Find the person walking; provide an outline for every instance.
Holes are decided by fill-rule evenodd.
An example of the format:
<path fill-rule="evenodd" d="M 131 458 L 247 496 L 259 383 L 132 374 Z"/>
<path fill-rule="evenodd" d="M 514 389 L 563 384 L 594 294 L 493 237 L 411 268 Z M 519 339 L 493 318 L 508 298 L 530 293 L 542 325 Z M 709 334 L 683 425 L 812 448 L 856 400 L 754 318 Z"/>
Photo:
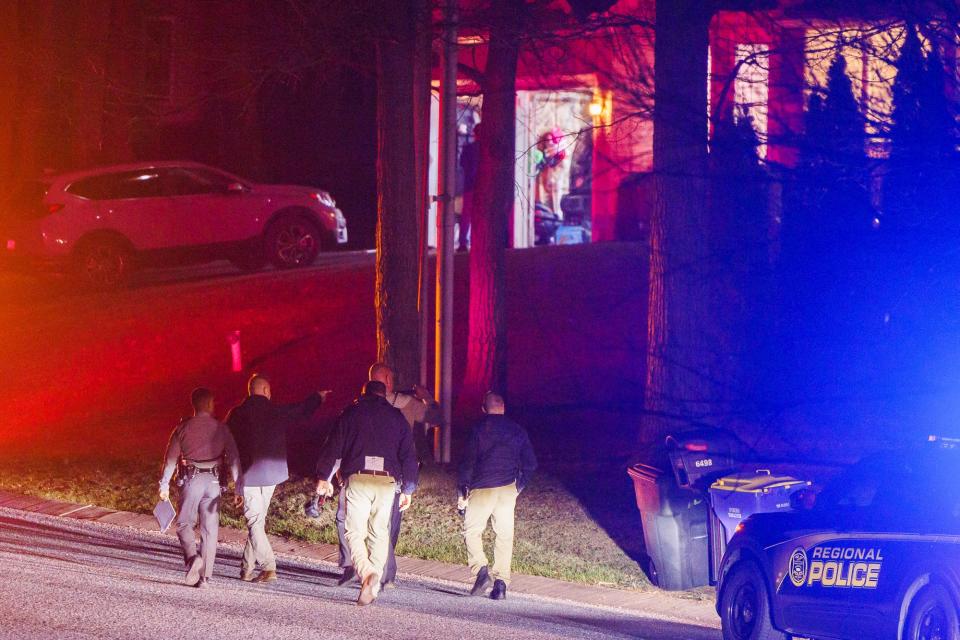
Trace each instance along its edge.
<path fill-rule="evenodd" d="M 462 147 L 460 155 L 460 165 L 463 177 L 463 185 L 461 211 L 458 242 L 458 251 L 468 251 L 470 244 L 470 230 L 476 204 L 474 195 L 479 163 L 479 137 L 481 124 L 477 123 L 473 128 L 470 138 Z"/>
<path fill-rule="evenodd" d="M 505 416 L 505 403 L 500 395 L 488 391 L 483 400 L 484 419 L 475 427 L 470 435 L 459 470 L 458 488 L 459 492 L 458 509 L 465 510 L 463 532 L 470 569 L 476 579 L 470 595 L 482 595 L 492 581 L 491 599 L 504 599 L 510 582 L 514 535 L 514 511 L 518 495 L 527 485 L 538 464 L 527 431 Z M 489 567 L 481 539 L 489 520 L 495 535 L 493 566 Z"/>
<path fill-rule="evenodd" d="M 288 479 L 286 427 L 290 419 L 310 417 L 331 392 L 327 390 L 314 393 L 298 404 L 281 405 L 271 402 L 272 392 L 269 380 L 263 375 L 255 374 L 248 380 L 248 397 L 230 411 L 226 421 L 236 441 L 242 469 L 244 515 L 248 530 L 248 538 L 244 547 L 241 565 L 241 580 L 261 583 L 277 581 L 275 556 L 265 531 L 265 522 L 276 486 Z M 257 566 L 261 571 L 254 575 Z"/>
<path fill-rule="evenodd" d="M 369 367 L 368 380 L 383 382 L 386 389 L 386 400 L 402 413 L 413 433 L 418 460 L 427 454 L 426 447 L 417 436 L 425 433 L 417 430 L 416 424 L 435 424 L 441 421 L 442 415 L 440 407 L 426 388 L 419 385 L 414 385 L 411 393 L 398 392 L 395 388 L 396 371 L 384 363 L 378 362 Z M 396 584 L 396 566 L 395 549 L 398 541 L 402 520 L 402 512 L 399 507 L 401 488 L 398 484 L 391 513 L 390 526 L 390 544 L 386 564 L 381 580 L 383 588 L 393 588 Z M 345 495 L 342 491 L 339 495 L 336 522 L 340 550 L 339 559 L 343 573 L 337 584 L 342 586 L 356 579 L 357 575 L 351 560 L 345 534 L 346 504 Z"/>
<path fill-rule="evenodd" d="M 418 464 L 410 428 L 400 411 L 390 405 L 386 398 L 386 387 L 381 381 L 367 381 L 361 396 L 342 413 L 336 427 L 322 450 L 317 463 L 317 495 L 332 495 L 333 489 L 329 479 L 338 463 L 340 473 L 345 482 L 345 536 L 352 563 L 362 582 L 357 604 L 363 606 L 372 603 L 379 595 L 390 543 L 390 516 L 396 494 L 395 487 L 400 483 L 399 510 L 409 509 L 418 479 Z"/>
<path fill-rule="evenodd" d="M 182 548 L 186 570 L 184 581 L 188 586 L 206 587 L 212 575 L 217 550 L 221 488 L 221 463 L 226 462 L 235 488 L 235 503 L 238 507 L 242 499 L 242 488 L 239 482 L 240 465 L 235 441 L 227 427 L 214 417 L 214 395 L 207 388 L 196 388 L 190 396 L 194 412 L 193 417 L 183 420 L 172 432 L 166 448 L 159 486 L 160 500 L 169 500 L 169 485 L 175 469 L 179 469 L 177 482 L 182 481 L 176 524 L 176 532 Z M 194 529 L 200 520 L 201 542 L 199 554 Z"/>

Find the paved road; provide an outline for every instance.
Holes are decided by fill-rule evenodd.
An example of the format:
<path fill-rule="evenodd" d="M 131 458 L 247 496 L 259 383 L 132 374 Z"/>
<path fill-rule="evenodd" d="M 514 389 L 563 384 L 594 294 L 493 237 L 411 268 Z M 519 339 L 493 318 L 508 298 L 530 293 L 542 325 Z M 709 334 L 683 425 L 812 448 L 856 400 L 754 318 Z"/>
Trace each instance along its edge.
<path fill-rule="evenodd" d="M 404 580 L 398 590 L 385 592 L 373 606 L 361 609 L 355 605 L 356 588 L 336 588 L 334 568 L 329 564 L 286 561 L 280 564 L 281 581 L 269 586 L 248 585 L 238 580 L 239 558 L 235 549 L 222 547 L 216 575 L 209 589 L 199 590 L 181 585 L 180 552 L 171 539 L 108 525 L 70 521 L 0 508 L 0 638 L 203 638 L 270 638 L 419 639 L 423 638 L 578 639 L 656 638 L 666 640 L 717 640 L 718 631 L 662 620 L 648 619 L 604 609 L 553 603 L 515 595 L 502 602 L 464 596 L 464 588 L 435 582 Z"/>
<path fill-rule="evenodd" d="M 207 263 L 160 268 L 146 268 L 133 273 L 126 289 L 137 290 L 162 286 L 210 283 L 248 279 L 273 279 L 286 274 L 296 277 L 305 273 L 326 271 L 332 268 L 370 264 L 374 261 L 373 250 L 339 250 L 320 254 L 313 266 L 279 273 L 270 266 L 265 266 L 262 270 L 246 274 L 227 261 L 218 261 Z M 106 295 L 79 287 L 67 274 L 53 274 L 31 275 L 22 273 L 0 272 L 0 293 L 6 302 L 33 303 L 66 298 L 99 296 Z"/>

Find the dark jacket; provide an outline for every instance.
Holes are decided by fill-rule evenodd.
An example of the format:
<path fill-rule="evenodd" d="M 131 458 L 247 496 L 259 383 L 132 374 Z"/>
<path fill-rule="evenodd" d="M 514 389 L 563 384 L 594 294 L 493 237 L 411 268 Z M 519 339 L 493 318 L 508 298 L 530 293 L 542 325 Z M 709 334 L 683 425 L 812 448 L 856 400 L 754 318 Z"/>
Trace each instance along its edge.
<path fill-rule="evenodd" d="M 313 394 L 301 402 L 290 405 L 279 405 L 260 395 L 249 396 L 239 405 L 232 409 L 225 421 L 231 431 L 238 449 L 242 471 L 242 482 L 244 486 L 274 486 L 288 479 L 286 428 L 291 419 L 310 417 L 322 402 L 320 394 Z"/>
<path fill-rule="evenodd" d="M 341 476 L 345 478 L 361 470 L 381 470 L 387 472 L 396 480 L 401 482 L 403 493 L 412 494 L 416 487 L 419 467 L 411 430 L 402 413 L 381 396 L 367 394 L 362 396 L 342 413 L 333 432 L 323 448 L 317 463 L 317 477 L 324 479 L 331 476 L 339 459 Z"/>
<path fill-rule="evenodd" d="M 528 483 L 538 464 L 527 432 L 516 423 L 502 415 L 487 415 L 472 431 L 466 445 L 465 454 L 460 466 L 458 486 L 463 493 L 473 489 L 492 488 L 506 486 L 516 481 L 518 490 L 522 490 Z"/>

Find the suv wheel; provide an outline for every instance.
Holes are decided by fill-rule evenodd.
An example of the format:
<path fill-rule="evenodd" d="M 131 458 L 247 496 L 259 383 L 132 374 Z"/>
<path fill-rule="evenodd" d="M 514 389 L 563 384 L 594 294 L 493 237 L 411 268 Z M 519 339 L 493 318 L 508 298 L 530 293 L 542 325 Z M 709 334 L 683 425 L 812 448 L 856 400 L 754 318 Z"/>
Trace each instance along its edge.
<path fill-rule="evenodd" d="M 78 250 L 76 256 L 76 266 L 78 274 L 83 282 L 97 289 L 110 289 L 118 287 L 125 283 L 130 273 L 132 265 L 132 253 L 118 242 L 107 240 L 91 240 L 83 244 Z"/>
<path fill-rule="evenodd" d="M 769 596 L 765 581 L 757 568 L 749 562 L 743 562 L 734 568 L 723 586 L 720 609 L 723 640 L 783 640 L 787 637 L 772 627 L 769 604 Z"/>
<path fill-rule="evenodd" d="M 950 596 L 944 588 L 932 583 L 921 590 L 911 604 L 902 636 L 903 640 L 957 640 L 960 635 L 958 628 L 958 614 Z"/>
<path fill-rule="evenodd" d="M 278 268 L 291 268 L 312 265 L 320 251 L 321 236 L 317 226 L 308 220 L 298 217 L 289 217 L 280 219 L 269 227 L 265 239 L 266 252 L 271 262 Z"/>

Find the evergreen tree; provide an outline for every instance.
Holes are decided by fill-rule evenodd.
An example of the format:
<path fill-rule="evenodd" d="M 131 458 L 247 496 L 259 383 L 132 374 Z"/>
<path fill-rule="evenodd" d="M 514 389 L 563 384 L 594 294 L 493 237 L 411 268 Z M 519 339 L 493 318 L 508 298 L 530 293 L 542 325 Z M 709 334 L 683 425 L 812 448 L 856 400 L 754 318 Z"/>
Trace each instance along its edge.
<path fill-rule="evenodd" d="M 800 219 L 795 222 L 810 226 L 810 231 L 817 234 L 854 233 L 867 230 L 872 214 L 869 199 L 869 168 L 865 149 L 866 145 L 865 120 L 854 96 L 852 83 L 848 75 L 844 58 L 839 52 L 831 63 L 825 89 L 816 88 L 811 96 L 805 122 L 805 131 L 801 141 L 800 162 L 797 174 L 799 202 L 794 203 L 792 214 Z"/>
<path fill-rule="evenodd" d="M 957 181 L 960 176 L 958 164 L 956 121 L 945 89 L 946 83 L 945 72 L 936 42 L 932 43 L 929 52 L 925 57 L 914 27 L 908 25 L 897 67 L 897 75 L 894 83 L 892 123 L 889 130 L 890 152 L 884 184 L 884 210 L 894 227 L 938 231 L 946 225 L 955 228 L 959 225 L 952 208 L 958 195 Z"/>

